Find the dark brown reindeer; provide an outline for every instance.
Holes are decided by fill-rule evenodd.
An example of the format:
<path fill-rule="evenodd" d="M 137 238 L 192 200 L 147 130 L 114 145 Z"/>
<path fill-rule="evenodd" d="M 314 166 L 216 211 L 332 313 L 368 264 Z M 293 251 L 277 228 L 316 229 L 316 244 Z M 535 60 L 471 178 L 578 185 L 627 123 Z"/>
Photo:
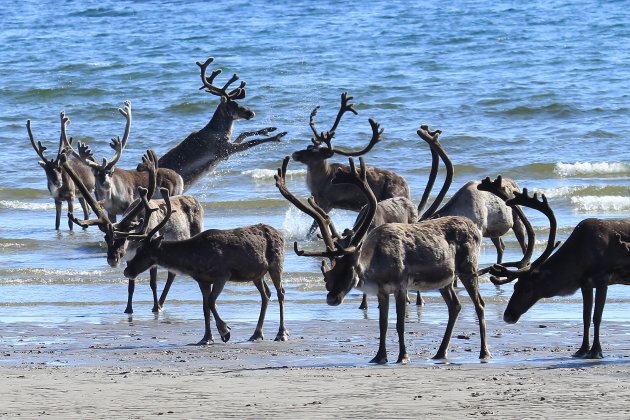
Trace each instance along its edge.
<path fill-rule="evenodd" d="M 47 159 L 44 154 L 46 147 L 42 145 L 41 141 L 35 142 L 31 127 L 31 121 L 27 120 L 26 124 L 27 130 L 31 144 L 40 158 L 39 163 L 46 173 L 48 189 L 55 202 L 55 209 L 56 213 L 55 222 L 55 229 L 59 230 L 61 218 L 62 203 L 67 201 L 68 212 L 73 214 L 74 208 L 74 199 L 79 193 L 79 201 L 84 213 L 85 218 L 89 218 L 89 210 L 84 199 L 80 194 L 74 183 L 64 170 L 61 164 L 60 156 L 65 146 L 67 139 L 64 135 L 67 123 L 69 125 L 69 120 L 62 111 L 60 114 L 61 126 L 61 131 L 58 151 L 56 157 L 52 160 Z M 94 192 L 94 176 L 89 168 L 78 159 L 72 158 L 66 162 L 77 174 L 83 181 L 89 193 Z M 70 231 L 74 226 L 69 220 L 68 224 Z"/>
<path fill-rule="evenodd" d="M 124 258 L 132 256 L 136 248 L 136 242 L 130 243 L 126 238 L 125 233 L 132 233 L 147 216 L 142 200 L 138 199 L 131 204 L 118 223 L 113 224 L 100 203 L 90 197 L 87 201 L 98 218 L 90 220 L 79 220 L 74 217 L 70 217 L 73 222 L 85 228 L 92 225 L 97 225 L 105 235 L 105 242 L 107 246 L 107 262 L 112 267 L 117 267 Z M 174 210 L 173 214 L 159 232 L 167 239 L 172 240 L 186 239 L 195 235 L 203 230 L 204 212 L 202 205 L 193 197 L 188 195 L 179 195 L 171 198 L 171 206 Z M 149 187 L 147 196 L 156 211 L 149 214 L 148 229 L 154 228 L 166 215 L 166 205 L 163 199 L 152 199 L 157 183 L 157 158 L 153 150 L 149 149 L 143 157 L 143 170 L 148 171 L 149 179 Z M 176 276 L 175 272 L 169 271 L 166 283 L 158 300 L 157 293 L 157 265 L 150 268 L 150 286 L 152 291 L 154 304 L 152 311 L 157 312 L 161 311 L 171 286 Z M 133 296 L 135 289 L 135 280 L 130 279 L 128 286 L 128 297 L 125 313 L 133 314 Z M 76 184 L 81 187 L 80 183 Z"/>
<path fill-rule="evenodd" d="M 223 87 L 219 88 L 213 85 L 214 79 L 222 72 L 220 69 L 214 70 L 210 76 L 206 76 L 207 67 L 215 60 L 210 56 L 204 63 L 196 62 L 201 70 L 202 89 L 221 98 L 220 102 L 211 119 L 205 127 L 198 131 L 192 133 L 185 139 L 162 156 L 159 161 L 160 167 L 173 169 L 182 176 L 184 183 L 184 191 L 188 189 L 202 177 L 214 168 L 222 161 L 226 160 L 233 154 L 244 151 L 254 146 L 268 142 L 278 142 L 287 132 L 282 132 L 270 137 L 258 138 L 243 142 L 245 138 L 253 136 L 265 136 L 276 130 L 275 126 L 240 134 L 235 141 L 231 141 L 234 121 L 253 118 L 255 113 L 247 107 L 240 105 L 236 101 L 245 98 L 246 92 L 244 80 L 236 89 L 228 91 L 229 86 L 240 78 L 236 74 L 233 75 Z"/>
<path fill-rule="evenodd" d="M 511 270 L 504 265 L 498 264 L 492 267 L 491 273 L 504 279 L 493 278 L 494 284 L 504 284 L 516 280 L 513 293 L 504 313 L 505 322 L 513 324 L 539 300 L 545 298 L 570 295 L 580 289 L 583 297 L 583 339 L 580 347 L 573 356 L 588 358 L 603 358 L 599 335 L 604 306 L 609 285 L 620 284 L 630 285 L 630 255 L 627 242 L 630 238 L 630 218 L 618 219 L 605 219 L 589 218 L 582 221 L 577 225 L 564 243 L 553 253 L 559 244 L 555 242 L 557 227 L 555 216 L 543 194 L 540 201 L 536 194 L 529 196 L 526 188 L 522 193 L 515 193 L 515 197 L 506 201 L 507 205 L 513 206 L 520 205 L 538 210 L 548 218 L 550 223 L 549 236 L 546 247 L 542 254 L 530 264 L 517 270 Z M 593 314 L 594 334 L 592 347 L 589 341 L 591 314 Z M 593 293 L 595 289 L 595 305 L 593 313 Z M 483 182 L 489 184 L 491 180 L 487 179 Z"/>
<path fill-rule="evenodd" d="M 115 222 L 117 215 L 124 213 L 133 201 L 137 199 L 137 187 L 142 186 L 146 188 L 149 182 L 148 171 L 138 170 L 127 170 L 116 167 L 128 140 L 132 121 L 131 106 L 130 101 L 125 101 L 124 109 L 117 109 L 126 118 L 126 125 L 123 138 L 117 137 L 112 139 L 110 146 L 115 152 L 111 160 L 103 158 L 101 164 L 94 158 L 90 149 L 84 144 L 79 144 L 77 153 L 69 144 L 68 147 L 72 154 L 81 158 L 83 162 L 92 169 L 95 179 L 96 197 L 102 202 L 110 220 Z M 158 168 L 157 175 L 157 185 L 168 189 L 171 195 L 178 195 L 183 193 L 183 180 L 178 173 L 170 169 Z"/>
<path fill-rule="evenodd" d="M 354 99 L 345 92 L 341 96 L 341 105 L 336 118 L 330 130 L 326 132 L 318 132 L 314 122 L 319 106 L 310 113 L 309 124 L 314 136 L 311 140 L 313 144 L 304 149 L 293 153 L 292 159 L 307 165 L 307 185 L 319 206 L 326 212 L 330 212 L 333 208 L 359 211 L 366 203 L 365 196 L 353 185 L 331 183 L 337 170 L 341 168 L 348 171 L 348 165 L 327 162 L 333 155 L 354 156 L 361 156 L 370 151 L 375 144 L 381 141 L 382 130 L 376 121 L 369 119 L 372 130 L 372 137 L 369 143 L 363 150 L 352 152 L 346 151 L 333 147 L 332 141 L 342 117 L 348 111 L 357 114 L 352 104 L 348 102 Z M 410 191 L 407 182 L 399 175 L 390 171 L 369 166 L 367 170 L 367 180 L 378 201 L 382 201 L 394 197 L 404 197 L 410 200 Z M 309 236 L 316 230 L 317 226 L 313 224 L 309 231 Z"/>
<path fill-rule="evenodd" d="M 275 341 L 285 341 L 289 336 L 284 324 L 284 290 L 281 279 L 284 256 L 284 239 L 281 233 L 272 227 L 264 224 L 225 230 L 210 229 L 184 240 L 169 241 L 155 235 L 168 220 L 172 213 L 168 192 L 162 189 L 167 211 L 164 219 L 148 233 L 126 236 L 131 240 L 139 241 L 140 243 L 133 258 L 127 261 L 125 276 L 132 279 L 153 265 L 159 265 L 169 270 L 189 275 L 198 282 L 203 298 L 205 334 L 198 344 L 211 344 L 213 340 L 210 325 L 210 312 L 214 317 L 222 341 L 227 342 L 230 338 L 230 328 L 220 317 L 217 311 L 216 301 L 227 281 L 253 282 L 260 293 L 262 302 L 259 318 L 255 331 L 249 340 L 254 341 L 263 339 L 263 325 L 270 295 L 269 290 L 265 287 L 264 276 L 268 272 L 276 289 L 279 304 L 280 324 Z M 147 212 L 152 211 L 151 206 L 146 199 L 146 190 L 142 189 L 140 193 Z M 145 233 L 149 225 L 145 222 L 141 231 Z"/>
<path fill-rule="evenodd" d="M 333 306 L 338 306 L 353 287 L 378 296 L 379 308 L 380 343 L 378 352 L 371 362 L 387 363 L 386 336 L 388 321 L 389 297 L 391 293 L 395 294 L 399 343 L 398 363 L 405 363 L 409 360 L 404 339 L 404 325 L 407 289 L 426 290 L 439 289 L 448 307 L 449 315 L 447 327 L 441 344 L 434 358 L 439 359 L 446 358 L 450 339 L 461 306 L 453 287 L 453 278 L 458 276 L 466 288 L 475 306 L 479 321 L 481 345 L 480 358 L 485 359 L 490 357 L 486 342 L 486 332 L 483 301 L 478 291 L 477 270 L 481 239 L 480 231 L 468 218 L 452 216 L 419 223 L 386 223 L 367 233 L 377 207 L 376 197 L 370 188 L 364 163 L 361 157 L 361 170 L 358 174 L 350 158 L 350 172 L 338 171 L 333 183 L 353 183 L 368 198 L 369 210 L 346 246 L 334 239 L 331 218 L 310 198 L 308 207 L 290 193 L 286 185 L 285 176 L 289 158 L 286 157 L 276 176 L 276 184 L 282 195 L 304 212 L 313 217 L 319 228 L 326 247 L 325 251 L 302 251 L 294 244 L 297 255 L 328 257 L 332 263 L 331 269 L 323 260 L 322 268 L 328 292 L 327 303 Z"/>

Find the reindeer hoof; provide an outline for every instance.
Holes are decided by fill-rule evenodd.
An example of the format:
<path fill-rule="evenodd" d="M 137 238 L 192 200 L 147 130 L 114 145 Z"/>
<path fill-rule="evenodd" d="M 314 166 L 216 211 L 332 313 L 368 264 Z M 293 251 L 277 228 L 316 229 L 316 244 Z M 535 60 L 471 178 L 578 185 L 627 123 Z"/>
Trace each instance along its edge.
<path fill-rule="evenodd" d="M 228 328 L 227 332 L 221 334 L 221 338 L 224 343 L 228 342 L 231 336 L 231 334 L 229 328 Z"/>
<path fill-rule="evenodd" d="M 133 314 L 133 309 L 131 307 L 127 307 L 124 312 L 126 314 Z"/>
<path fill-rule="evenodd" d="M 410 360 L 409 356 L 405 353 L 406 354 L 399 355 L 399 357 L 396 363 L 401 364 L 407 364 L 411 361 Z"/>
<path fill-rule="evenodd" d="M 603 359 L 603 353 L 600 351 L 595 351 L 591 350 L 583 357 L 586 359 Z"/>
<path fill-rule="evenodd" d="M 204 338 L 203 339 L 199 341 L 196 345 L 198 346 L 202 346 L 214 344 L 214 340 L 212 338 L 208 339 Z"/>
<path fill-rule="evenodd" d="M 486 350 L 482 350 L 480 353 L 479 359 L 482 360 L 488 360 L 492 358 L 490 351 Z"/>
<path fill-rule="evenodd" d="M 258 341 L 262 341 L 264 338 L 263 334 L 264 333 L 256 331 L 249 339 L 249 341 L 253 342 Z M 229 334 L 228 332 L 228 336 L 229 338 Z M 227 341 L 226 339 L 225 341 Z"/>
<path fill-rule="evenodd" d="M 277 335 L 274 340 L 275 341 L 288 341 L 288 337 L 289 335 L 288 331 L 284 330 L 285 331 L 279 331 Z"/>
<path fill-rule="evenodd" d="M 388 361 L 387 356 L 382 356 L 378 354 L 368 363 L 382 364 L 386 364 Z"/>
<path fill-rule="evenodd" d="M 155 306 L 152 308 L 152 312 L 155 313 L 159 313 L 163 311 L 163 307 L 161 306 Z"/>

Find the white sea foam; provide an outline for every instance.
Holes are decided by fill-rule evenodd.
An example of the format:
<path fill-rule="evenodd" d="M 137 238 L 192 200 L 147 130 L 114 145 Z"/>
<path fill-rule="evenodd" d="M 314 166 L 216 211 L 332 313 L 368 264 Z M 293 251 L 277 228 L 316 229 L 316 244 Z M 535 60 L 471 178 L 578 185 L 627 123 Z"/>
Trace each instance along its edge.
<path fill-rule="evenodd" d="M 293 206 L 290 206 L 285 214 L 282 230 L 287 240 L 301 240 L 305 238 L 312 223 L 313 219 L 308 216 Z"/>
<path fill-rule="evenodd" d="M 565 163 L 560 162 L 555 164 L 554 172 L 562 177 L 566 177 L 578 175 L 595 175 L 599 174 L 603 175 L 616 174 L 630 173 L 630 165 L 616 162 L 610 163 L 606 162 L 592 163 L 587 162 Z"/>
<path fill-rule="evenodd" d="M 582 186 L 568 186 L 564 187 L 545 189 L 536 189 L 533 191 L 540 194 L 544 194 L 548 198 L 568 197 L 573 195 L 587 188 L 588 187 Z"/>
<path fill-rule="evenodd" d="M 571 197 L 571 203 L 581 211 L 592 212 L 626 212 L 630 211 L 630 197 L 614 196 L 584 196 L 580 197 Z"/>
<path fill-rule="evenodd" d="M 277 174 L 277 170 L 265 169 L 254 169 L 252 170 L 247 170 L 242 172 L 242 174 L 247 175 L 254 179 L 273 179 L 274 175 Z M 306 175 L 306 169 L 298 169 L 294 170 L 287 170 L 287 178 L 292 178 L 295 176 L 302 176 Z"/>
<path fill-rule="evenodd" d="M 32 203 L 15 200 L 0 200 L 0 208 L 9 209 L 39 210 L 51 210 L 55 209 L 54 203 Z"/>

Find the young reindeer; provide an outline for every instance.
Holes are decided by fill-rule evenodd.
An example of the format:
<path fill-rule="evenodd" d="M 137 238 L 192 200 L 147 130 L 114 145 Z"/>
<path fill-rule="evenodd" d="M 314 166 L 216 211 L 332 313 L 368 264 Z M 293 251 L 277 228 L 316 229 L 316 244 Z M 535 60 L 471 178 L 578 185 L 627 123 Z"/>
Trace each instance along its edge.
<path fill-rule="evenodd" d="M 337 170 L 341 168 L 347 171 L 348 166 L 336 163 L 329 164 L 327 160 L 334 155 L 353 156 L 360 156 L 369 152 L 375 144 L 382 140 L 381 135 L 383 131 L 373 119 L 368 119 L 372 129 L 372 137 L 369 143 L 362 151 L 349 152 L 333 147 L 332 140 L 343 115 L 348 111 L 358 114 L 350 102 L 353 98 L 344 91 L 341 95 L 341 105 L 336 118 L 330 130 L 326 132 L 318 132 L 314 122 L 319 106 L 310 113 L 309 124 L 314 135 L 311 139 L 313 144 L 302 150 L 292 153 L 292 159 L 307 165 L 307 185 L 319 206 L 326 212 L 330 212 L 333 208 L 359 211 L 366 203 L 366 199 L 354 185 L 336 184 L 331 183 Z M 410 199 L 410 189 L 404 178 L 394 172 L 369 166 L 367 170 L 367 180 L 378 201 L 382 201 L 394 197 L 402 197 Z M 309 236 L 316 230 L 317 226 L 314 222 L 309 231 Z"/>
<path fill-rule="evenodd" d="M 141 230 L 142 234 L 125 234 L 129 240 L 139 241 L 139 245 L 133 258 L 127 261 L 127 266 L 124 273 L 127 278 L 133 279 L 151 266 L 159 265 L 171 271 L 187 274 L 197 281 L 203 297 L 203 305 L 205 332 L 198 344 L 202 345 L 214 343 L 210 326 L 210 312 L 214 316 L 222 341 L 227 342 L 230 338 L 230 328 L 220 317 L 217 311 L 216 301 L 227 281 L 246 282 L 253 282 L 261 296 L 261 308 L 257 326 L 249 341 L 263 340 L 263 325 L 270 294 L 264 283 L 264 274 L 269 273 L 276 289 L 279 304 L 280 324 L 275 341 L 285 341 L 289 338 L 284 323 L 284 290 L 281 279 L 284 256 L 284 239 L 282 233 L 270 226 L 263 224 L 224 230 L 210 229 L 184 240 L 165 240 L 156 234 L 168 221 L 172 213 L 172 209 L 167 189 L 162 189 L 166 207 L 166 214 L 163 220 L 147 234 L 148 224 L 145 220 Z M 139 187 L 140 195 L 147 212 L 154 211 L 146 198 L 146 190 Z"/>
<path fill-rule="evenodd" d="M 184 190 L 188 189 L 203 176 L 214 168 L 222 161 L 226 160 L 233 154 L 243 151 L 260 144 L 268 142 L 279 142 L 286 132 L 282 132 L 270 137 L 253 139 L 243 143 L 244 138 L 252 136 L 264 136 L 276 130 L 274 126 L 251 132 L 243 132 L 233 143 L 231 139 L 234 121 L 243 120 L 250 120 L 256 114 L 248 108 L 235 102 L 246 97 L 245 81 L 241 81 L 240 86 L 228 92 L 229 86 L 240 78 L 235 73 L 221 89 L 213 85 L 214 80 L 222 71 L 218 69 L 213 71 L 209 77 L 205 76 L 207 68 L 214 60 L 211 56 L 204 63 L 196 62 L 201 70 L 202 89 L 212 94 L 220 97 L 220 102 L 209 123 L 202 129 L 192 133 L 180 143 L 162 156 L 159 161 L 160 167 L 173 169 L 182 176 L 184 183 Z"/>
<path fill-rule="evenodd" d="M 130 131 L 132 118 L 130 101 L 124 101 L 124 109 L 117 109 L 126 119 L 126 125 L 123 138 L 117 137 L 112 139 L 110 146 L 116 152 L 110 161 L 104 158 L 100 164 L 94 159 L 91 150 L 84 144 L 79 144 L 77 153 L 69 144 L 68 147 L 72 154 L 81 158 L 83 162 L 91 168 L 95 176 L 96 197 L 102 202 L 110 220 L 115 222 L 117 215 L 124 213 L 134 200 L 138 198 L 137 193 L 137 186 L 147 187 L 149 180 L 147 171 L 127 170 L 116 167 L 126 145 Z M 171 195 L 178 195 L 183 193 L 183 180 L 178 173 L 170 169 L 158 168 L 157 175 L 157 185 L 168 189 Z M 62 135 L 65 136 L 65 127 Z"/>
<path fill-rule="evenodd" d="M 74 208 L 74 200 L 79 192 L 74 183 L 64 170 L 61 164 L 60 157 L 65 146 L 66 139 L 63 135 L 66 126 L 69 122 L 63 111 L 60 113 L 61 127 L 61 132 L 59 146 L 57 154 L 54 160 L 50 160 L 45 157 L 44 152 L 47 148 L 39 141 L 35 142 L 34 136 L 32 132 L 30 118 L 26 123 L 27 130 L 31 144 L 34 149 L 40 158 L 39 163 L 46 173 L 48 189 L 55 202 L 55 209 L 56 213 L 55 222 L 55 229 L 59 231 L 61 216 L 62 202 L 67 202 L 68 212 L 73 214 Z M 88 194 L 94 192 L 94 176 L 89 168 L 78 159 L 74 158 L 66 162 L 78 175 L 86 187 Z M 83 197 L 79 195 L 79 201 L 84 213 L 86 220 L 89 216 L 89 210 Z M 68 226 L 71 231 L 73 228 L 73 223 L 69 221 Z"/>
<path fill-rule="evenodd" d="M 548 218 L 550 223 L 549 236 L 546 247 L 542 254 L 530 264 L 517 270 L 511 270 L 501 264 L 494 265 L 489 272 L 504 279 L 493 278 L 494 284 L 505 284 L 516 280 L 513 293 L 504 313 L 505 322 L 513 324 L 541 298 L 570 295 L 580 289 L 583 297 L 583 343 L 573 356 L 594 359 L 603 358 L 599 335 L 608 286 L 615 284 L 630 285 L 630 254 L 627 242 L 630 238 L 630 218 L 616 219 L 603 219 L 589 218 L 580 222 L 562 245 L 553 253 L 560 243 L 555 242 L 557 227 L 555 216 L 544 194 L 538 199 L 537 195 L 529 196 L 526 188 L 522 193 L 515 193 L 515 197 L 507 200 L 506 204 L 512 206 L 521 205 L 538 210 Z M 594 335 L 592 347 L 589 339 L 591 313 L 593 313 Z M 478 188 L 490 190 L 491 181 L 487 177 Z M 595 290 L 595 306 L 593 311 L 593 290 Z"/>
<path fill-rule="evenodd" d="M 468 218 L 452 216 L 419 223 L 386 223 L 367 233 L 378 203 L 369 185 L 363 158 L 360 158 L 361 169 L 359 174 L 350 158 L 350 173 L 338 171 L 332 183 L 351 183 L 359 188 L 368 200 L 369 210 L 346 247 L 333 239 L 331 219 L 316 203 L 313 198 L 309 199 L 310 208 L 303 204 L 289 192 L 286 186 L 285 177 L 289 158 L 286 157 L 276 176 L 276 185 L 283 196 L 316 221 L 326 245 L 326 250 L 321 252 L 300 250 L 294 243 L 295 251 L 298 255 L 328 257 L 332 263 L 331 269 L 323 260 L 322 268 L 328 292 L 327 303 L 333 306 L 339 305 L 350 290 L 354 288 L 378 295 L 380 338 L 379 350 L 371 363 L 387 363 L 386 336 L 388 323 L 389 295 L 395 294 L 399 343 L 398 363 L 405 363 L 409 361 L 404 340 L 404 324 L 407 289 L 426 290 L 439 289 L 448 307 L 449 317 L 446 330 L 440 346 L 434 358 L 442 359 L 447 357 L 448 344 L 461 306 L 453 287 L 453 278 L 458 276 L 466 288 L 475 307 L 479 321 L 481 345 L 480 358 L 485 359 L 490 357 L 486 342 L 486 332 L 483 301 L 478 291 L 477 270 L 481 239 L 480 231 Z"/>
<path fill-rule="evenodd" d="M 104 233 L 107 246 L 107 262 L 112 267 L 117 267 L 124 258 L 132 256 L 137 246 L 136 242 L 129 242 L 124 235 L 131 232 L 139 226 L 141 220 L 148 218 L 148 229 L 154 228 L 166 216 L 166 205 L 163 199 L 152 199 L 156 187 L 157 169 L 157 158 L 153 150 L 149 149 L 143 157 L 143 165 L 149 176 L 149 187 L 147 196 L 156 211 L 147 215 L 143 203 L 139 198 L 131 204 L 119 222 L 114 224 L 110 221 L 104 209 L 97 201 L 90 198 L 88 202 L 93 209 L 98 219 L 88 220 L 81 220 L 71 217 L 73 222 L 85 228 L 91 225 L 97 225 Z M 173 214 L 159 232 L 168 240 L 180 240 L 189 238 L 203 231 L 204 217 L 204 211 L 202 206 L 194 197 L 187 195 L 179 195 L 171 198 L 171 206 L 174 210 Z M 167 281 L 159 298 L 157 294 L 157 265 L 150 268 L 150 286 L 152 291 L 154 304 L 152 312 L 161 312 L 171 286 L 176 276 L 176 272 L 168 271 Z M 133 314 L 133 296 L 135 289 L 135 280 L 130 279 L 128 285 L 128 298 L 125 313 Z"/>

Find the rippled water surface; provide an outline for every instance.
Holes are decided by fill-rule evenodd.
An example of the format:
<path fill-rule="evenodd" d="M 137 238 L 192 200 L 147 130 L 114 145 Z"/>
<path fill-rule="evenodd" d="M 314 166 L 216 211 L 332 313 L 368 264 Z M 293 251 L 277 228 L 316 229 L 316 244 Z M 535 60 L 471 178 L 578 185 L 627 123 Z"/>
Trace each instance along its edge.
<path fill-rule="evenodd" d="M 325 307 L 318 262 L 293 255 L 292 241 L 303 241 L 310 221 L 287 204 L 274 187 L 273 174 L 284 156 L 309 145 L 308 113 L 320 104 L 317 121 L 321 130 L 332 124 L 342 90 L 352 94 L 359 116 L 346 115 L 334 141 L 345 148 L 361 148 L 370 139 L 369 117 L 381 122 L 384 140 L 366 157 L 369 164 L 397 171 L 409 181 L 415 201 L 420 199 L 430 164 L 429 150 L 414 132 L 422 122 L 443 129 L 441 139 L 456 168 L 451 194 L 467 181 L 500 174 L 516 179 L 519 184 L 546 193 L 558 217 L 560 240 L 584 217 L 625 217 L 630 209 L 629 95 L 630 89 L 630 22 L 627 1 L 555 1 L 505 2 L 496 5 L 474 1 L 416 3 L 384 1 L 363 2 L 239 1 L 118 2 L 102 0 L 78 2 L 26 1 L 0 7 L 0 89 L 0 160 L 3 170 L 0 201 L 0 322 L 15 322 L 36 315 L 52 321 L 61 316 L 93 316 L 96 321 L 123 311 L 127 286 L 121 270 L 107 266 L 101 233 L 95 230 L 69 232 L 64 221 L 59 232 L 54 231 L 54 209 L 38 159 L 28 141 L 24 122 L 31 118 L 35 136 L 54 153 L 59 135 L 59 112 L 63 109 L 72 120 L 68 134 L 90 144 L 98 157 L 112 157 L 108 139 L 123 133 L 124 121 L 116 110 L 126 100 L 132 101 L 134 119 L 129 143 L 119 166 L 132 169 L 149 146 L 160 155 L 209 121 L 218 99 L 200 90 L 197 62 L 212 56 L 223 71 L 219 84 L 235 71 L 247 82 L 247 97 L 240 102 L 256 112 L 254 120 L 236 123 L 236 132 L 272 126 L 289 133 L 280 144 L 264 145 L 230 159 L 189 190 L 205 205 L 205 227 L 224 228 L 263 222 L 281 229 L 287 237 L 286 280 L 289 298 L 296 306 L 287 317 L 354 316 L 354 302 L 335 312 Z M 172 308 L 183 316 L 200 316 L 199 294 L 193 280 L 179 278 L 172 289 Z M 225 302 L 257 305 L 258 293 L 252 285 L 230 285 L 220 299 Z M 305 167 L 293 161 L 290 167 L 289 188 L 305 198 Z M 136 292 L 139 311 L 150 311 L 150 290 L 141 280 Z M 485 282 L 482 293 L 489 298 L 506 299 L 510 285 L 499 291 Z M 356 217 L 352 212 L 333 211 L 337 226 L 348 227 Z M 547 221 L 535 213 L 531 219 L 544 242 Z M 483 265 L 494 260 L 494 249 L 488 241 L 482 252 Z M 612 298 L 630 299 L 629 292 L 619 286 L 609 292 Z M 508 259 L 516 256 L 515 240 L 508 237 Z"/>

